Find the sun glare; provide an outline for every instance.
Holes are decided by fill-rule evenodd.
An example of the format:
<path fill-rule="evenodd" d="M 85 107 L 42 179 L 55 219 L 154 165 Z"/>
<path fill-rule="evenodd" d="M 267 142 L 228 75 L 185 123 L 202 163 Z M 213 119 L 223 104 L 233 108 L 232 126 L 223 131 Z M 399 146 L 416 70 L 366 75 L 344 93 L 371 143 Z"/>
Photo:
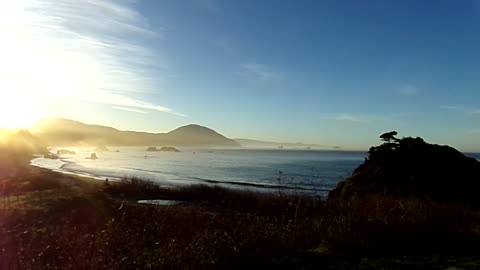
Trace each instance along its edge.
<path fill-rule="evenodd" d="M 83 48 L 76 48 L 74 44 L 70 44 L 50 28 L 56 26 L 50 21 L 55 19 L 35 12 L 35 1 L 27 0 L 5 1 L 0 4 L 0 115 L 0 127 L 9 128 L 27 127 L 47 113 L 48 109 L 57 99 L 66 97 L 75 98 L 94 94 L 99 84 L 98 78 L 99 70 L 96 58 Z"/>
<path fill-rule="evenodd" d="M 7 128 L 11 129 L 22 128 L 27 128 L 31 127 L 33 123 L 41 117 L 43 113 L 30 98 L 10 95 L 11 96 L 2 95 L 2 100 L 0 103 L 0 128 Z"/>

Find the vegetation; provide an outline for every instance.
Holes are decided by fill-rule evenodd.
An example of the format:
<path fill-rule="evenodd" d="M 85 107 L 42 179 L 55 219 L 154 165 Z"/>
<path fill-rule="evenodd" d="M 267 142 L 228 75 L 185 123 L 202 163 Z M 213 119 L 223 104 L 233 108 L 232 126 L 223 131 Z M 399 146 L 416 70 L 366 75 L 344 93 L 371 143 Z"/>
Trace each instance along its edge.
<path fill-rule="evenodd" d="M 406 198 L 411 197 L 435 200 L 441 202 L 448 201 L 480 206 L 480 161 L 465 156 L 454 148 L 427 143 L 421 138 L 406 137 L 399 139 L 395 138 L 396 132 L 382 134 L 381 139 L 386 142 L 381 145 L 370 148 L 368 159 L 354 171 L 353 175 L 341 183 L 330 194 L 331 198 L 378 195 L 386 195 L 398 198 Z"/>
<path fill-rule="evenodd" d="M 392 193 L 366 193 L 362 196 L 333 196 L 326 201 L 291 193 L 259 193 L 251 191 L 226 189 L 219 186 L 194 185 L 175 188 L 163 187 L 134 178 L 106 184 L 26 166 L 21 170 L 11 171 L 2 178 L 0 186 L 5 187 L 0 194 L 0 269 L 40 269 L 47 268 L 70 269 L 244 269 L 248 267 L 263 268 L 292 269 L 444 269 L 451 267 L 466 269 L 479 269 L 480 257 L 474 247 L 480 244 L 480 212 L 471 205 L 449 200 L 435 200 L 422 196 L 398 196 Z M 424 145 L 417 139 L 401 139 L 390 149 L 373 148 L 370 152 L 369 163 L 388 151 L 404 151 L 411 144 Z M 135 202 L 139 199 L 157 199 L 180 200 L 180 204 L 174 206 L 144 205 Z"/>
<path fill-rule="evenodd" d="M 480 213 L 459 204 L 441 203 L 418 199 L 398 199 L 386 197 L 353 198 L 346 200 L 339 199 L 324 201 L 292 194 L 268 194 L 226 189 L 212 186 L 188 186 L 178 189 L 164 188 L 136 179 L 128 179 L 105 186 L 92 184 L 71 177 L 72 184 L 65 186 L 48 180 L 56 177 L 37 177 L 34 181 L 45 188 L 31 192 L 21 191 L 3 196 L 0 202 L 0 259 L 2 269 L 48 267 L 66 269 L 129 269 L 136 268 L 183 269 L 242 268 L 257 266 L 296 269 L 311 269 L 322 267 L 355 269 L 361 266 L 378 268 L 389 267 L 411 269 L 412 265 L 422 268 L 436 266 L 446 268 L 450 266 L 468 267 L 468 263 L 479 259 L 471 247 L 480 243 Z M 174 206 L 140 205 L 134 202 L 138 198 L 154 198 L 183 200 L 181 204 Z"/>

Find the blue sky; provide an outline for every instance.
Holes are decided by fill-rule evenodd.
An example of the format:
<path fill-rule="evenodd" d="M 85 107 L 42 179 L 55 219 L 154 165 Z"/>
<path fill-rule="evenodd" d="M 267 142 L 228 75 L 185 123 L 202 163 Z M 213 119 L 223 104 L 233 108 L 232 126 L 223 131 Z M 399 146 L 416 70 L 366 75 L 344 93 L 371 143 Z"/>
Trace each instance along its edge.
<path fill-rule="evenodd" d="M 228 136 L 265 140 L 316 143 L 329 146 L 337 145 L 350 149 L 366 149 L 377 142 L 378 135 L 384 131 L 398 130 L 401 136 L 420 136 L 431 142 L 452 145 L 465 151 L 480 151 L 480 0 L 455 1 L 387 0 L 370 1 L 336 0 L 329 1 L 245 0 L 239 1 L 203 0 L 121 1 L 28 0 L 25 28 L 36 35 L 42 29 L 49 29 L 33 37 L 33 42 L 44 45 L 32 53 L 40 63 L 43 59 L 35 55 L 50 53 L 57 60 L 43 69 L 65 72 L 67 80 L 54 92 L 49 82 L 40 97 L 48 96 L 49 108 L 42 113 L 47 116 L 62 116 L 90 123 L 110 125 L 122 129 L 154 131 L 166 131 L 184 124 L 195 123 L 208 126 Z"/>

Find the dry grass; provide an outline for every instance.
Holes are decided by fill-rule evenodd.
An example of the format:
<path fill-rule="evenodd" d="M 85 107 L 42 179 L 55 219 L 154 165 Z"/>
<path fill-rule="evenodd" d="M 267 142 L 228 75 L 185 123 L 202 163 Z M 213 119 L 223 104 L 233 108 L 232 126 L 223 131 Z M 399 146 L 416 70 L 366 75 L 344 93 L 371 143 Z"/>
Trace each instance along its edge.
<path fill-rule="evenodd" d="M 479 234 L 480 218 L 479 213 L 462 205 L 437 203 L 413 199 L 374 198 L 324 201 L 292 194 L 270 194 L 241 191 L 209 186 L 193 186 L 176 189 L 166 189 L 135 179 L 117 183 L 97 192 L 82 192 L 60 189 L 22 195 L 20 202 L 5 202 L 0 209 L 0 269 L 42 269 L 46 268 L 73 269 L 241 269 L 249 267 L 274 267 L 278 269 L 349 268 L 392 268 L 405 269 L 415 263 L 419 268 L 459 266 L 458 260 L 464 260 L 463 266 L 479 257 L 471 247 L 480 244 Z M 136 204 L 130 199 L 157 198 L 184 200 L 183 204 L 176 206 L 150 206 Z"/>

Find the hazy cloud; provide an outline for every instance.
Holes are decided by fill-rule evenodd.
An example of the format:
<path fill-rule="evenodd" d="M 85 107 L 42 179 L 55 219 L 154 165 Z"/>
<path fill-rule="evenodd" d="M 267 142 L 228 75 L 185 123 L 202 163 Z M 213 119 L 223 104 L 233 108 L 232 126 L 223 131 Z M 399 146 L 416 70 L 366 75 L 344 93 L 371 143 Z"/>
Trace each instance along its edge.
<path fill-rule="evenodd" d="M 466 135 L 473 136 L 480 136 L 480 130 L 469 130 L 471 131 L 467 131 Z"/>
<path fill-rule="evenodd" d="M 114 109 L 121 110 L 125 111 L 138 113 L 143 114 L 147 114 L 147 112 L 145 111 L 140 110 L 131 108 L 124 107 L 114 106 L 112 108 Z"/>
<path fill-rule="evenodd" d="M 239 74 L 242 75 L 260 80 L 268 81 L 273 80 L 279 79 L 280 78 L 280 74 L 269 67 L 265 65 L 257 63 L 247 63 L 241 65 Z"/>
<path fill-rule="evenodd" d="M 460 113 L 462 113 L 469 116 L 480 116 L 480 109 L 476 108 L 469 107 L 465 106 L 457 106 L 446 105 L 439 107 L 446 110 L 454 111 Z"/>
<path fill-rule="evenodd" d="M 150 29 L 147 21 L 136 9 L 136 0 L 24 0 L 22 1 L 9 1 L 0 12 L 0 29 L 3 45 L 1 54 L 0 72 L 10 75 L 8 79 L 2 81 L 0 87 L 8 89 L 17 89 L 29 94 L 33 92 L 32 88 L 39 92 L 38 97 L 69 97 L 86 101 L 153 110 L 180 115 L 169 108 L 142 100 L 139 96 L 156 91 L 155 86 L 166 79 L 167 75 L 163 76 L 158 71 L 166 69 L 166 64 L 141 41 L 163 38 L 164 29 Z"/>
<path fill-rule="evenodd" d="M 365 117 L 349 114 L 337 114 L 335 115 L 330 115 L 322 117 L 323 119 L 337 121 L 341 121 L 355 123 L 359 123 L 368 122 L 368 118 L 367 120 Z"/>
<path fill-rule="evenodd" d="M 471 111 L 470 110 L 470 114 L 477 116 L 480 116 L 480 110 L 479 109 L 475 109 Z"/>
<path fill-rule="evenodd" d="M 233 52 L 235 51 L 235 47 L 231 41 L 229 39 L 225 38 L 219 38 L 221 39 L 214 40 L 213 43 L 214 45 L 227 52 Z"/>
<path fill-rule="evenodd" d="M 218 12 L 220 9 L 220 3 L 216 0 L 191 0 L 195 5 L 205 10 L 212 12 Z"/>
<path fill-rule="evenodd" d="M 403 96 L 410 97 L 412 97 L 420 95 L 421 92 L 419 88 L 411 85 L 404 85 L 406 86 L 402 86 L 398 91 L 399 94 Z"/>
<path fill-rule="evenodd" d="M 459 111 L 463 111 L 468 110 L 464 107 L 458 106 L 442 105 L 444 106 L 440 106 L 440 108 L 450 110 Z"/>

